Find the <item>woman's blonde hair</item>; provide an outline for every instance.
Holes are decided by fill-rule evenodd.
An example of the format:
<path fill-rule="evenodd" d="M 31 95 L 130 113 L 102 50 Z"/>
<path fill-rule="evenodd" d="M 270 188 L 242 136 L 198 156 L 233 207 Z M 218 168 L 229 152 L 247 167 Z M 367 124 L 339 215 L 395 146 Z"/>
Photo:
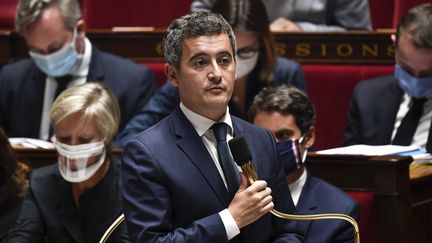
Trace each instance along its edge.
<path fill-rule="evenodd" d="M 74 113 L 81 112 L 84 114 L 84 119 L 96 119 L 97 125 L 106 144 L 110 144 L 115 136 L 117 132 L 120 121 L 120 109 L 116 98 L 110 90 L 99 83 L 92 82 L 91 82 L 77 86 L 71 87 L 62 92 L 55 101 L 50 112 L 50 119 L 53 126 L 66 117 Z"/>

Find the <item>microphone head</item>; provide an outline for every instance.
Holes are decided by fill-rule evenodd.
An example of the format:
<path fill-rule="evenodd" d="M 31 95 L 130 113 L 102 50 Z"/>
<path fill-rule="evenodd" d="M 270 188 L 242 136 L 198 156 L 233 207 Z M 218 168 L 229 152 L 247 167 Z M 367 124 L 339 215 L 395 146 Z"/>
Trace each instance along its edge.
<path fill-rule="evenodd" d="M 250 151 L 246 141 L 244 137 L 242 135 L 241 137 L 237 137 L 230 140 L 229 145 L 234 161 L 238 164 L 236 165 L 241 166 L 251 161 L 252 160 Z"/>

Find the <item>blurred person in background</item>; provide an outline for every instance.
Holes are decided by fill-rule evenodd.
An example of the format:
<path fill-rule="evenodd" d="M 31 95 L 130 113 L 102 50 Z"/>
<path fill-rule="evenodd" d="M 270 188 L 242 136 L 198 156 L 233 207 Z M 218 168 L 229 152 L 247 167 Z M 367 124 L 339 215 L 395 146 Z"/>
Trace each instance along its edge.
<path fill-rule="evenodd" d="M 255 98 L 250 110 L 250 117 L 255 125 L 268 129 L 274 136 L 277 142 L 277 146 L 284 164 L 286 179 L 288 183 L 292 198 L 296 207 L 296 214 L 308 214 L 339 213 L 349 215 L 358 221 L 360 214 L 360 209 L 358 203 L 340 189 L 310 174 L 305 163 L 308 149 L 313 146 L 315 139 L 315 124 L 316 116 L 314 107 L 305 93 L 294 87 L 287 85 L 276 87 L 268 87 L 263 89 Z M 299 221 L 299 226 L 305 234 L 305 242 L 310 243 L 354 242 L 354 232 L 351 224 L 343 220 L 325 219 L 327 220 Z"/>
<path fill-rule="evenodd" d="M 24 137 L 50 140 L 52 134 L 50 129 L 49 112 L 53 102 L 60 92 L 66 88 L 89 82 L 99 82 L 110 88 L 116 97 L 121 109 L 121 120 L 119 130 L 123 129 L 128 120 L 135 115 L 154 93 L 156 89 L 154 74 L 144 66 L 100 50 L 86 37 L 85 22 L 82 16 L 79 0 L 18 0 L 15 23 L 17 32 L 21 34 L 27 44 L 30 58 L 28 58 L 3 66 L 0 72 L 0 125 L 9 137 Z"/>
<path fill-rule="evenodd" d="M 391 35 L 395 46 L 395 67 L 394 74 L 362 81 L 357 84 L 353 92 L 350 108 L 348 114 L 344 140 L 344 145 L 362 144 L 373 145 L 385 145 L 390 144 L 407 146 L 411 145 L 426 149 L 430 154 L 432 150 L 432 128 L 431 124 L 432 116 L 432 3 L 426 3 L 412 8 L 402 17 L 398 26 L 396 35 Z"/>
<path fill-rule="evenodd" d="M 29 172 L 29 168 L 18 160 L 8 139 L 8 138 L 0 127 L 0 242 L 2 242 L 10 228 L 14 225 L 20 209 L 22 201 L 26 193 L 28 186 L 28 181 L 27 177 Z"/>
<path fill-rule="evenodd" d="M 371 20 L 368 0 L 279 0 L 264 0 L 263 3 L 265 6 L 271 23 L 269 28 L 273 31 L 279 31 L 290 32 L 301 31 L 314 32 L 356 30 L 371 30 Z M 191 11 L 204 10 L 202 9 L 210 10 L 217 0 L 194 0 L 191 5 Z"/>
<path fill-rule="evenodd" d="M 122 212 L 122 205 L 120 187 L 120 160 L 112 154 L 111 143 L 116 134 L 120 121 L 120 110 L 117 100 L 110 90 L 97 83 L 88 83 L 72 87 L 61 93 L 54 103 L 50 112 L 50 119 L 54 127 L 55 144 L 58 155 L 58 163 L 34 170 L 30 179 L 30 188 L 24 200 L 22 208 L 14 228 L 10 231 L 6 242 L 12 243 L 19 242 L 42 242 L 81 243 L 86 242 L 91 243 L 98 242 L 107 229 Z M 123 223 L 109 238 L 114 242 L 130 242 L 126 228 Z"/>

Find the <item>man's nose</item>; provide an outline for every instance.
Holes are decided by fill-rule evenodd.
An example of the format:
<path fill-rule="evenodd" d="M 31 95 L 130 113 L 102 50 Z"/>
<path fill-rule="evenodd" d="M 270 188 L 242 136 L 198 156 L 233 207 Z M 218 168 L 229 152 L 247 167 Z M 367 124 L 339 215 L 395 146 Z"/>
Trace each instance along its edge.
<path fill-rule="evenodd" d="M 215 60 L 210 66 L 211 70 L 209 70 L 209 74 L 208 77 L 211 81 L 215 82 L 220 81 L 222 76 L 222 72 L 221 68 Z"/>

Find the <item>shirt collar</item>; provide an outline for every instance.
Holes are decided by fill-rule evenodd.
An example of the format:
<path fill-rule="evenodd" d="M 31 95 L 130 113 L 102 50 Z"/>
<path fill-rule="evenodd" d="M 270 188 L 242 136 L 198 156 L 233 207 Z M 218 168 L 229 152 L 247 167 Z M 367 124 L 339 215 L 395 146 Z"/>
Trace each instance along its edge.
<path fill-rule="evenodd" d="M 82 59 L 79 65 L 76 70 L 72 73 L 73 76 L 80 77 L 87 77 L 89 71 L 90 63 L 91 58 L 92 46 L 88 38 L 86 36 L 84 39 L 84 51 Z"/>
<path fill-rule="evenodd" d="M 307 171 L 305 167 L 304 170 L 304 171 L 300 178 L 293 182 L 294 183 L 289 184 L 289 187 L 291 194 L 292 199 L 296 207 L 301 195 L 301 193 L 306 182 L 307 175 Z"/>
<path fill-rule="evenodd" d="M 189 109 L 181 102 L 180 104 L 180 108 L 185 115 L 186 117 L 191 123 L 197 132 L 199 136 L 201 136 L 209 130 L 212 125 L 218 122 L 223 122 L 227 124 L 229 128 L 228 133 L 232 136 L 233 136 L 233 132 L 234 130 L 232 124 L 231 116 L 229 114 L 229 109 L 227 106 L 227 110 L 225 114 L 222 118 L 221 120 L 217 121 L 216 122 L 197 113 L 196 113 Z"/>

